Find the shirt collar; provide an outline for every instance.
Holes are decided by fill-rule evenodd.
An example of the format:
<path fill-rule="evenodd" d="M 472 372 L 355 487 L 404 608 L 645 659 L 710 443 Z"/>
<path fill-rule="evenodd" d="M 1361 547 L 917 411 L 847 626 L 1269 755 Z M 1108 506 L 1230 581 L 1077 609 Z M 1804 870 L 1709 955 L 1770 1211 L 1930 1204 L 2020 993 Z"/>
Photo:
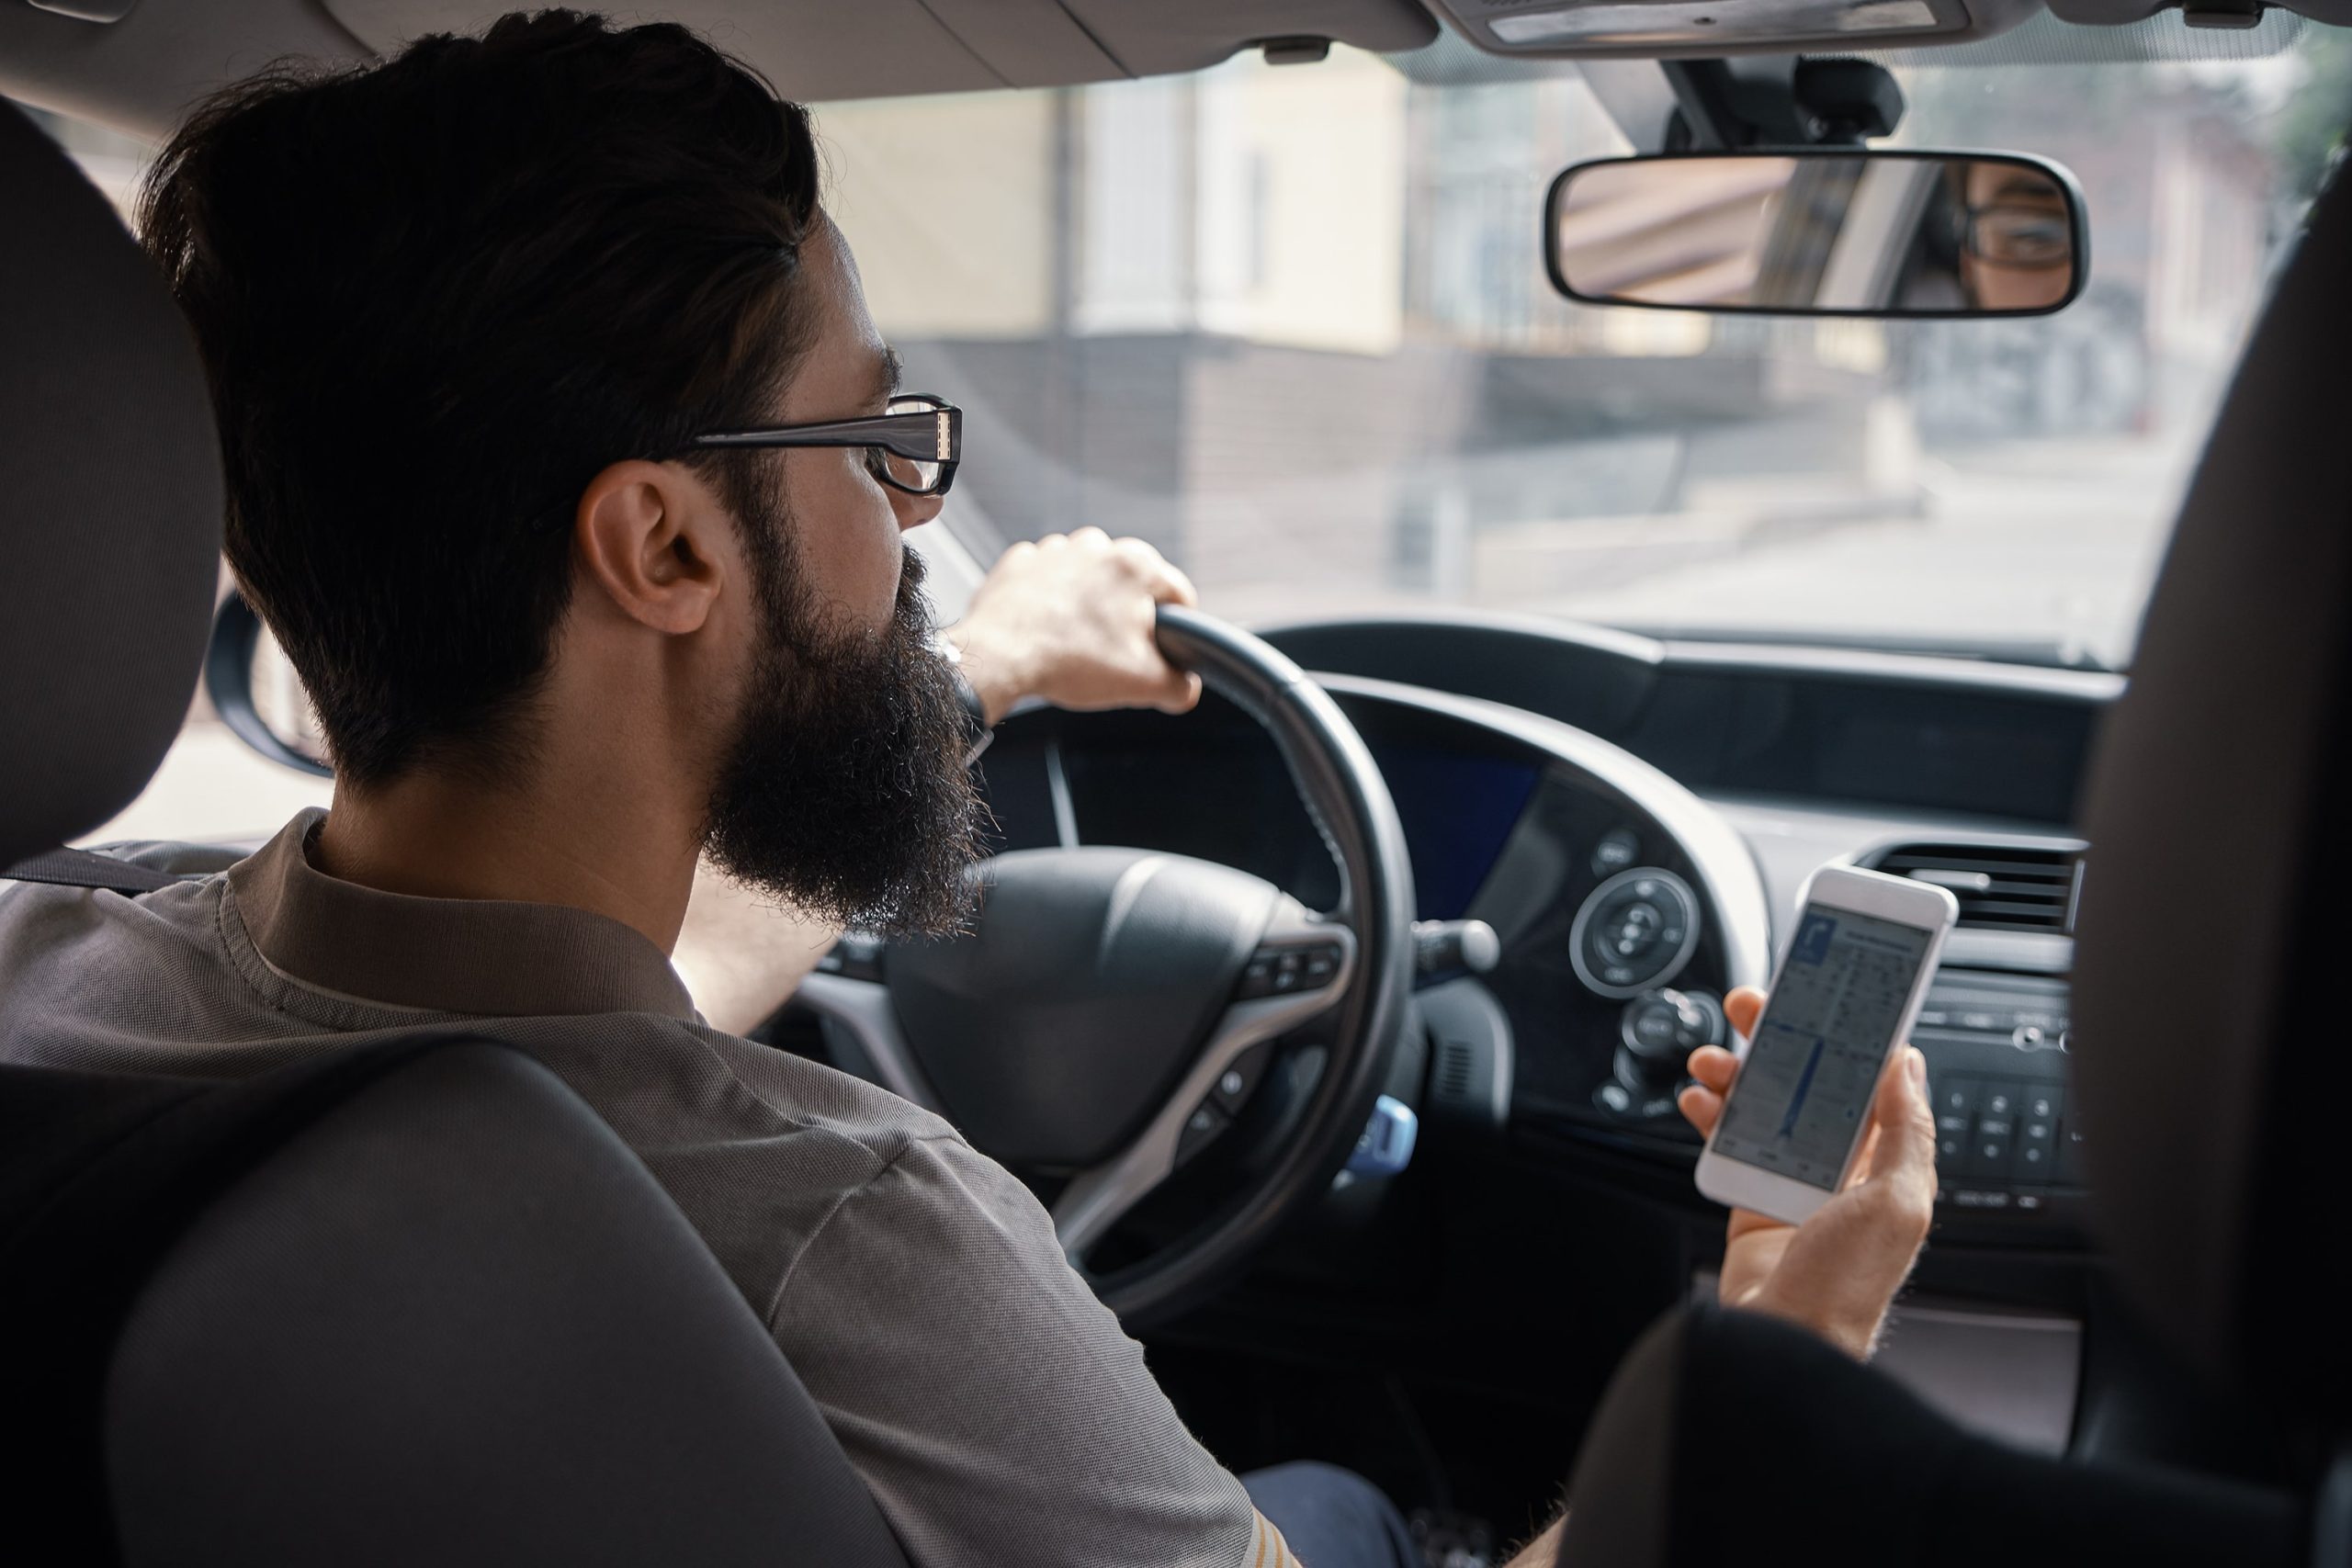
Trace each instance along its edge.
<path fill-rule="evenodd" d="M 634 929 L 603 915 L 569 907 L 514 901 L 423 897 L 385 892 L 332 877 L 311 863 L 310 847 L 327 813 L 315 807 L 300 814 L 263 848 L 225 874 L 238 913 L 265 961 L 289 978 L 309 987 L 388 1005 L 478 1016 L 547 1016 L 647 1011 L 692 1021 L 696 1015 L 685 987 L 658 946 Z"/>

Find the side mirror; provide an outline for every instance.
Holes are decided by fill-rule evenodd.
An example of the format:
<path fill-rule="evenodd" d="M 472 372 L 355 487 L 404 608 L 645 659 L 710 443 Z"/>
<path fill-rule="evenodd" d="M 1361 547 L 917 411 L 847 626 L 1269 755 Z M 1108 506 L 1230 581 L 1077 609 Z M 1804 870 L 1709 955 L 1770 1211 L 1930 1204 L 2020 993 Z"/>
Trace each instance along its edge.
<path fill-rule="evenodd" d="M 2009 154 L 1813 150 L 1627 157 L 1573 165 L 1555 179 L 1547 196 L 1544 230 L 1548 273 L 1560 292 L 1580 302 L 1800 316 L 1923 317 L 2030 316 L 2062 310 L 2083 288 L 2089 253 L 2083 205 L 2072 175 L 2054 163 Z"/>
<path fill-rule="evenodd" d="M 233 734 L 262 756 L 301 773 L 332 778 L 322 739 L 298 677 L 260 619 L 238 591 L 232 587 L 217 608 L 203 672 L 207 694 L 217 713 Z"/>

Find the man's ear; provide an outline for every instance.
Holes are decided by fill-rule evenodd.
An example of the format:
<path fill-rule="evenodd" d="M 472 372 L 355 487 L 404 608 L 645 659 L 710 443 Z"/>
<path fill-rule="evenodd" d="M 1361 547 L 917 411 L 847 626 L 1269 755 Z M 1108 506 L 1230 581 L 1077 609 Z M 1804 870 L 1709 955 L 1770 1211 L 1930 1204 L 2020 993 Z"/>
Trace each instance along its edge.
<path fill-rule="evenodd" d="M 681 466 L 630 459 L 612 465 L 596 475 L 582 492 L 575 513 L 574 542 L 582 569 L 619 612 L 651 629 L 673 636 L 701 630 L 718 597 L 724 579 L 726 515 L 710 491 Z"/>

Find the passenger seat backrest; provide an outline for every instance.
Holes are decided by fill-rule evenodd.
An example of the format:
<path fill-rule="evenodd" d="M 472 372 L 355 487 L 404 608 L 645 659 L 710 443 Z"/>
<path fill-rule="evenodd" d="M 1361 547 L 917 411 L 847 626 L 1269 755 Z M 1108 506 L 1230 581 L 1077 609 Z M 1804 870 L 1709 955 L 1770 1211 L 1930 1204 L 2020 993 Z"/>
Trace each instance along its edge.
<path fill-rule="evenodd" d="M 1673 1312 L 1646 1332 L 1621 1366 L 1578 1456 L 1559 1562 L 1568 1568 L 1706 1568 L 1746 1561 L 1803 1562 L 1809 1568 L 2069 1568 L 2086 1563 L 2126 1563 L 2141 1568 L 2307 1568 L 2304 1515 L 2291 1495 L 2167 1470 L 2074 1463 L 2024 1451 L 1962 1429 L 1894 1382 L 1804 1331 L 1755 1314 L 1704 1307 Z"/>
<path fill-rule="evenodd" d="M 2341 1428 L 2352 1383 L 2352 1340 L 2340 1331 L 2352 1279 L 2352 1251 L 2343 1245 L 2347 1134 L 2345 958 L 2352 931 L 2352 181 L 2340 175 L 2314 209 L 2222 410 L 2150 604 L 2127 691 L 2104 720 L 2086 793 L 2087 863 L 2082 886 L 2073 999 L 2074 1073 L 2095 1223 L 2118 1273 L 2152 1325 L 2221 1382 L 2243 1386 L 2276 1409 Z"/>

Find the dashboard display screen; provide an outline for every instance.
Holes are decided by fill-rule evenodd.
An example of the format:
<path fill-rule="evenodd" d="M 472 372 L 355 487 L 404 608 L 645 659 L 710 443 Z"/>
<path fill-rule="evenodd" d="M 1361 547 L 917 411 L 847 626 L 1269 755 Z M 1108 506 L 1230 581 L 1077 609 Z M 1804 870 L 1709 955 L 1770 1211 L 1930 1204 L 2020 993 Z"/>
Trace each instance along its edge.
<path fill-rule="evenodd" d="M 1851 911 L 1809 906 L 1728 1101 L 1713 1146 L 1717 1154 L 1825 1190 L 1834 1189 L 1868 1110 L 1889 1047 L 1932 938 L 1928 930 Z"/>
<path fill-rule="evenodd" d="M 1391 790 L 1408 841 L 1417 893 L 1418 919 L 1460 919 L 1490 871 L 1536 786 L 1538 769 L 1525 762 L 1416 748 L 1374 746 L 1374 757 Z"/>
<path fill-rule="evenodd" d="M 1339 893 L 1336 869 L 1271 743 L 1253 731 L 1221 745 L 1188 733 L 1182 745 L 1067 748 L 1063 759 L 1079 840 L 1185 853 L 1265 876 L 1313 908 L 1327 908 Z M 1396 801 L 1415 877 L 1417 919 L 1458 919 L 1485 881 L 1538 785 L 1541 770 L 1532 761 L 1373 738 L 1369 745 Z M 989 766 L 1004 775 L 1003 761 L 992 756 Z"/>

